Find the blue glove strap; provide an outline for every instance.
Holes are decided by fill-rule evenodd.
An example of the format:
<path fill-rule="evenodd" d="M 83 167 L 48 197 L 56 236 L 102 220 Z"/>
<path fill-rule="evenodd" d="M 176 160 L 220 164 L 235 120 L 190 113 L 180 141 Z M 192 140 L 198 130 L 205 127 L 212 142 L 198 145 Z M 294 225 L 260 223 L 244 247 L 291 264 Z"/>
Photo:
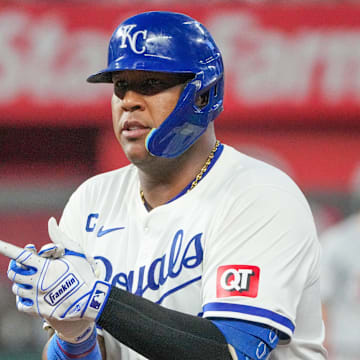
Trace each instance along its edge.
<path fill-rule="evenodd" d="M 277 345 L 279 340 L 278 331 L 273 329 L 269 326 L 264 325 L 257 323 L 242 320 L 224 319 L 211 321 L 217 326 L 221 326 L 224 327 L 225 326 L 229 329 L 225 332 L 236 333 L 240 332 L 252 335 L 255 337 L 260 339 L 268 345 L 273 350 Z M 238 334 L 242 335 L 241 333 Z"/>
<path fill-rule="evenodd" d="M 55 334 L 52 339 L 48 347 L 47 354 L 47 360 L 68 360 L 78 358 L 85 360 L 101 360 L 102 358 L 99 346 L 97 342 L 96 333 L 95 327 L 92 334 L 86 341 L 78 344 L 69 343 L 61 339 Z"/>
<path fill-rule="evenodd" d="M 257 359 L 265 360 L 269 354 L 276 346 L 279 339 L 275 331 L 268 327 L 255 323 L 248 322 L 240 320 L 211 320 L 223 334 L 228 343 L 234 347 L 239 359 Z"/>

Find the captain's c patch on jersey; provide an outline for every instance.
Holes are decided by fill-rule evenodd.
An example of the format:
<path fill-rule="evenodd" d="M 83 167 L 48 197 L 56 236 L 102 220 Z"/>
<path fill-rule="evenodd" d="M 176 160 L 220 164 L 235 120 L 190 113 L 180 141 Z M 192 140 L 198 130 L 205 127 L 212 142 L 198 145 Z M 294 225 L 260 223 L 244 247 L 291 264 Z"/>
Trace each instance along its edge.
<path fill-rule="evenodd" d="M 237 296 L 256 297 L 258 292 L 259 279 L 260 273 L 260 268 L 256 266 L 242 265 L 227 265 L 223 266 L 220 266 L 217 271 L 217 297 L 219 298 L 224 297 Z"/>

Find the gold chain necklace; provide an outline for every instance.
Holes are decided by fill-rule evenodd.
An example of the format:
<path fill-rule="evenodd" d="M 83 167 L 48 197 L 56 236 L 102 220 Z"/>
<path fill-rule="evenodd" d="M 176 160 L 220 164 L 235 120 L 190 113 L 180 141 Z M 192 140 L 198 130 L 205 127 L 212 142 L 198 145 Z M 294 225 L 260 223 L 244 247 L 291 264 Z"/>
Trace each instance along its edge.
<path fill-rule="evenodd" d="M 188 192 L 195 188 L 199 182 L 202 178 L 204 174 L 207 170 L 220 144 L 220 140 L 217 140 L 208 157 L 205 163 L 198 174 L 196 176 L 192 183 L 187 191 Z M 140 194 L 142 201 L 144 205 L 150 208 L 150 206 L 146 201 L 143 190 L 141 188 L 140 190 Z"/>

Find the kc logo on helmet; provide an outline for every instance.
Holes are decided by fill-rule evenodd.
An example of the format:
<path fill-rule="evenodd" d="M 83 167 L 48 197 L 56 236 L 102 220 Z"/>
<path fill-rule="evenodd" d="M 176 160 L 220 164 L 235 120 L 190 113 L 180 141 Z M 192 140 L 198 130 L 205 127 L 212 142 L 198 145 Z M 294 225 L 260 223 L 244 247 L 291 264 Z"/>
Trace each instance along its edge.
<path fill-rule="evenodd" d="M 218 267 L 217 276 L 217 298 L 223 297 L 238 296 L 255 297 L 257 296 L 258 290 L 260 271 L 259 267 L 255 266 L 243 265 L 227 265 Z"/>
<path fill-rule="evenodd" d="M 125 25 L 120 27 L 118 31 L 117 36 L 122 39 L 121 40 L 120 48 L 127 48 L 129 44 L 131 49 L 134 53 L 139 54 L 143 54 L 146 50 L 146 48 L 143 44 L 140 48 L 137 43 L 138 41 L 138 37 L 141 36 L 143 40 L 146 40 L 147 36 L 147 30 L 140 30 L 132 32 L 132 30 L 137 26 L 133 24 L 134 25 Z"/>

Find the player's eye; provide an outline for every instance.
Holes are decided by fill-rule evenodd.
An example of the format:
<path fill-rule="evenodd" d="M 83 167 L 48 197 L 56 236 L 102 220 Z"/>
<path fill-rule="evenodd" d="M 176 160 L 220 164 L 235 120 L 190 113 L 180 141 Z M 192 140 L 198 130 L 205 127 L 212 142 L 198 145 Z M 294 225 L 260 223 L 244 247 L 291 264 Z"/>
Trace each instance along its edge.
<path fill-rule="evenodd" d="M 151 79 L 148 79 L 144 81 L 144 85 L 151 87 L 158 87 L 162 85 L 163 83 L 162 81 L 158 79 L 154 79 L 150 78 Z"/>
<path fill-rule="evenodd" d="M 119 90 L 124 90 L 128 88 L 128 82 L 124 80 L 119 80 L 115 82 L 115 88 Z"/>
<path fill-rule="evenodd" d="M 138 90 L 141 94 L 146 95 L 153 95 L 162 91 L 170 87 L 167 83 L 159 79 L 153 78 L 148 78 L 141 82 L 141 83 Z"/>
<path fill-rule="evenodd" d="M 126 91 L 128 91 L 129 85 L 127 81 L 123 80 L 119 80 L 114 83 L 114 91 L 117 96 L 121 98 L 125 96 Z"/>

